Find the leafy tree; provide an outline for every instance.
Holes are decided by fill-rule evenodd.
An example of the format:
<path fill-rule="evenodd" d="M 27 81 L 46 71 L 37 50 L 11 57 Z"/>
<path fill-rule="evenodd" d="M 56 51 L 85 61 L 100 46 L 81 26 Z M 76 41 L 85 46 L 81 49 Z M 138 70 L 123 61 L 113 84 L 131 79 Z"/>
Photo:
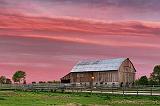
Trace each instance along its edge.
<path fill-rule="evenodd" d="M 33 80 L 32 84 L 36 84 L 35 80 L 34 82 Z"/>
<path fill-rule="evenodd" d="M 40 84 L 45 83 L 47 82 L 44 81 L 39 81 Z"/>
<path fill-rule="evenodd" d="M 6 82 L 6 77 L 5 76 L 1 76 L 0 78 L 0 82 L 1 84 L 5 84 Z"/>
<path fill-rule="evenodd" d="M 139 79 L 138 79 L 134 81 L 135 85 L 139 85 Z"/>
<path fill-rule="evenodd" d="M 23 80 L 23 84 L 25 81 L 26 73 L 23 71 L 19 71 L 15 72 L 12 78 L 12 79 L 16 84 L 16 82 L 21 83 Z"/>
<path fill-rule="evenodd" d="M 153 70 L 153 71 L 150 76 L 151 79 L 155 82 L 157 82 L 157 84 L 160 84 L 160 65 L 156 65 Z"/>
<path fill-rule="evenodd" d="M 147 76 L 143 76 L 139 79 L 138 84 L 141 85 L 148 85 L 148 80 Z"/>
<path fill-rule="evenodd" d="M 12 83 L 11 79 L 7 78 L 6 80 L 6 84 L 12 84 Z"/>
<path fill-rule="evenodd" d="M 47 83 L 53 83 L 53 81 L 47 81 Z"/>
<path fill-rule="evenodd" d="M 157 85 L 157 81 L 156 83 L 153 79 L 149 79 L 148 84 L 151 85 Z"/>
<path fill-rule="evenodd" d="M 60 81 L 58 81 L 54 80 L 53 83 L 60 83 Z"/>
<path fill-rule="evenodd" d="M 23 84 L 27 84 L 26 80 L 24 78 L 23 83 Z"/>

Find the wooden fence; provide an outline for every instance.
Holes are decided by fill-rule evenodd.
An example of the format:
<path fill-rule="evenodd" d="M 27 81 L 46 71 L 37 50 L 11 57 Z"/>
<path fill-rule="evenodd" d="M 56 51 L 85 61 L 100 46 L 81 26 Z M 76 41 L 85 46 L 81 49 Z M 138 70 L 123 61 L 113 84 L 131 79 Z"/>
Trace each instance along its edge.
<path fill-rule="evenodd" d="M 57 84 L 51 83 L 52 84 L 48 83 L 43 83 L 41 84 L 29 84 L 25 85 L 13 84 L 0 84 L 0 90 L 15 90 L 32 91 L 50 91 L 57 92 L 55 91 L 66 92 L 82 92 L 99 93 L 109 93 L 114 94 L 131 95 L 160 95 L 160 85 L 154 86 L 136 86 L 128 88 L 129 87 L 114 87 L 98 86 L 91 87 L 89 86 L 76 86 L 71 85 L 59 84 L 61 83 Z"/>

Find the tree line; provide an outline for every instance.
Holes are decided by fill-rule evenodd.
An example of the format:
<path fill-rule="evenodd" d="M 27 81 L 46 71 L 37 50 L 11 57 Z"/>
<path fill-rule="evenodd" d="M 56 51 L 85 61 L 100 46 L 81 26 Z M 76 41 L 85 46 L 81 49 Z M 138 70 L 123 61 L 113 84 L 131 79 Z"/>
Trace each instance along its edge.
<path fill-rule="evenodd" d="M 4 76 L 1 76 L 0 79 L 0 84 L 12 84 L 12 81 L 15 83 L 17 83 L 21 84 L 19 83 L 26 84 L 26 73 L 25 72 L 20 70 L 21 71 L 17 71 L 13 74 L 12 79 L 12 80 L 8 78 Z"/>
<path fill-rule="evenodd" d="M 136 85 L 160 85 L 160 65 L 156 65 L 153 70 L 153 71 L 150 75 L 149 77 L 145 76 L 141 76 L 141 78 L 137 79 L 135 82 Z"/>
<path fill-rule="evenodd" d="M 6 78 L 8 77 L 2 76 L 0 78 L 0 84 L 12 84 L 12 82 L 20 84 L 26 84 L 26 73 L 23 71 L 17 71 L 13 74 L 12 79 Z M 46 81 L 48 82 L 42 81 L 37 82 L 39 83 L 60 83 L 60 81 L 52 80 L 54 81 Z M 32 84 L 36 84 L 36 82 L 32 82 Z"/>
<path fill-rule="evenodd" d="M 153 70 L 154 71 L 150 74 L 149 78 L 146 76 L 140 76 L 142 77 L 136 80 L 135 81 L 135 85 L 160 85 L 160 65 L 156 65 Z M 26 73 L 23 71 L 17 71 L 13 74 L 12 79 L 11 81 L 11 79 L 4 77 L 6 76 L 1 76 L 0 79 L 0 84 L 12 84 L 12 81 L 15 83 L 19 83 L 26 84 Z M 46 83 L 58 83 L 60 82 L 54 81 L 49 81 Z M 47 82 L 41 81 L 38 82 L 41 83 L 45 83 Z M 32 82 L 33 84 L 37 82 Z"/>

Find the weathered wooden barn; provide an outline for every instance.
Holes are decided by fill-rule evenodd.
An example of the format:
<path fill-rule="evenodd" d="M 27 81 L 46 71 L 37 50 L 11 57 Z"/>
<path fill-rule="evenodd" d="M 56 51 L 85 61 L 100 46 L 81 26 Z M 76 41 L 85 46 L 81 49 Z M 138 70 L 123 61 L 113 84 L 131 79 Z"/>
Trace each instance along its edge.
<path fill-rule="evenodd" d="M 79 85 L 102 85 L 115 86 L 132 85 L 135 79 L 135 75 L 136 69 L 135 69 L 133 64 L 132 63 L 129 59 L 130 58 L 118 58 L 116 59 L 103 60 L 89 61 L 81 61 L 76 64 L 70 72 L 70 73 L 65 76 L 62 79 L 61 77 L 61 82 L 64 83 L 69 83 Z"/>

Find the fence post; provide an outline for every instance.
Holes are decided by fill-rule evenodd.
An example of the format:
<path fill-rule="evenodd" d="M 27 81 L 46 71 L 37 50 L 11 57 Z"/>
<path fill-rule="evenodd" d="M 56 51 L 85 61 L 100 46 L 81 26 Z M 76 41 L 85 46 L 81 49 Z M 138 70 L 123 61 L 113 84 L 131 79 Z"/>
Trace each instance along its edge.
<path fill-rule="evenodd" d="M 124 85 L 122 88 L 123 92 L 123 97 L 124 95 Z"/>
<path fill-rule="evenodd" d="M 0 84 L 0 91 L 2 88 L 2 84 Z"/>
<path fill-rule="evenodd" d="M 137 87 L 137 96 L 138 94 L 138 85 Z"/>
<path fill-rule="evenodd" d="M 74 89 L 72 85 L 72 94 Z"/>
<path fill-rule="evenodd" d="M 80 92 L 82 92 L 82 89 L 83 85 L 81 83 Z"/>
<path fill-rule="evenodd" d="M 93 82 L 91 85 L 91 93 L 92 95 L 93 86 Z"/>
<path fill-rule="evenodd" d="M 152 95 L 152 86 L 151 88 L 151 97 Z"/>

